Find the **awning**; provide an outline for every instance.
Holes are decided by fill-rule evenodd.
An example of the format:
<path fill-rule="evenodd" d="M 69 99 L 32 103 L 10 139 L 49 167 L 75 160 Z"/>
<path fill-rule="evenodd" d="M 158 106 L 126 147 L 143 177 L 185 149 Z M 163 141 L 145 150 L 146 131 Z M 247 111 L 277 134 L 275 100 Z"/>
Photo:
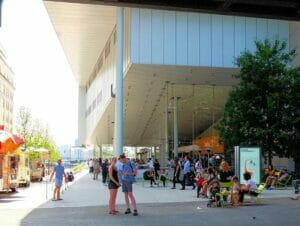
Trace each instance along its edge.
<path fill-rule="evenodd" d="M 196 151 L 200 150 L 200 147 L 199 146 L 194 144 L 195 145 L 182 146 L 178 148 L 178 153 L 188 153 L 192 151 Z"/>
<path fill-rule="evenodd" d="M 19 147 L 25 143 L 24 139 L 21 137 L 10 133 L 4 130 L 0 130 L 0 154 L 4 155 L 10 153 L 14 153 L 18 148 Z"/>
<path fill-rule="evenodd" d="M 194 144 L 198 145 L 200 148 L 200 154 L 208 154 L 208 150 L 210 154 L 223 154 L 224 152 L 224 146 L 220 141 L 220 136 L 216 134 L 216 135 L 209 136 L 194 140 L 193 143 Z"/>

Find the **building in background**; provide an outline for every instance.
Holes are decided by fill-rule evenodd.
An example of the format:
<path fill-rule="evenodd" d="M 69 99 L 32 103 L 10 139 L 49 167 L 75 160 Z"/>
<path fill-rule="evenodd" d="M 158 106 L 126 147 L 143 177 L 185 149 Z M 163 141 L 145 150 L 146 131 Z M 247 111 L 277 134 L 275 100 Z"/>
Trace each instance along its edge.
<path fill-rule="evenodd" d="M 160 161 L 165 163 L 168 153 L 178 154 L 178 146 L 191 144 L 196 137 L 202 133 L 213 135 L 213 130 L 209 130 L 220 118 L 229 93 L 233 86 L 239 82 L 231 76 L 239 70 L 233 61 L 245 50 L 255 52 L 255 40 L 263 41 L 264 39 L 286 41 L 288 48 L 298 48 L 300 43 L 300 31 L 299 26 L 300 14 L 299 6 L 294 4 L 292 0 L 283 1 L 279 4 L 275 1 L 267 1 L 256 3 L 258 1 L 207 1 L 207 5 L 196 1 L 133 1 L 111 1 L 115 6 L 101 5 L 101 0 L 87 1 L 94 4 L 77 4 L 87 2 L 82 0 L 68 1 L 59 1 L 44 0 L 46 8 L 78 83 L 79 94 L 78 103 L 78 133 L 79 145 L 93 144 L 99 146 L 122 140 L 122 145 L 135 147 L 144 146 L 158 147 Z M 117 82 L 119 77 L 124 78 L 124 91 L 118 94 Z M 123 64 L 117 68 L 117 55 L 122 56 L 119 50 L 123 50 Z M 117 36 L 117 22 L 123 26 L 124 35 Z M 299 56 L 295 61 L 296 66 L 300 64 Z M 117 102 L 119 94 L 124 102 Z M 115 120 L 116 113 L 123 116 Z M 118 36 L 122 39 L 119 43 L 117 48 Z M 118 129 L 122 123 L 124 129 Z M 120 135 L 119 131 L 124 131 L 124 135 Z"/>
<path fill-rule="evenodd" d="M 6 130 L 12 132 L 13 130 L 13 116 L 14 96 L 15 89 L 14 84 L 14 74 L 12 70 L 7 61 L 7 60 L 4 49 L 0 43 L 0 125 L 4 125 Z"/>

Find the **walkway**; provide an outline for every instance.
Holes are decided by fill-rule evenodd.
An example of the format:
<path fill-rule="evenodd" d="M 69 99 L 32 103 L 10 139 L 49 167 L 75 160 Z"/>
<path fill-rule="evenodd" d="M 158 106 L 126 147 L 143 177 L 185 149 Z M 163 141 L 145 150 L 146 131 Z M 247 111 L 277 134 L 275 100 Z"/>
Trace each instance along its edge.
<path fill-rule="evenodd" d="M 256 225 L 265 225 L 268 220 L 277 219 L 273 225 L 278 225 L 285 224 L 290 226 L 297 225 L 300 219 L 299 213 L 300 201 L 293 201 L 288 198 L 292 196 L 292 189 L 272 191 L 265 191 L 261 197 L 263 199 L 261 205 L 244 206 L 240 208 L 206 208 L 207 199 L 196 199 L 196 191 L 189 187 L 184 191 L 179 190 L 180 184 L 176 190 L 170 189 L 171 183 L 167 188 L 159 187 L 155 187 L 151 188 L 147 182 L 143 188 L 141 181 L 134 184 L 134 193 L 138 203 L 139 217 L 127 216 L 121 213 L 117 216 L 109 216 L 107 212 L 108 196 L 108 190 L 107 186 L 102 184 L 100 180 L 92 180 L 92 176 L 86 172 L 84 176 L 78 180 L 64 192 L 62 196 L 63 200 L 54 202 L 49 200 L 29 211 L 19 221 L 21 225 L 73 225 L 99 225 L 103 226 L 108 225 L 126 225 L 130 226 L 139 225 L 173 225 L 194 224 L 198 221 L 203 225 L 253 225 L 253 219 L 261 219 L 255 222 Z M 120 189 L 117 200 L 118 208 L 122 213 L 125 209 L 123 195 Z M 15 225 L 1 219 L 1 226 Z M 286 217 L 281 217 L 280 212 Z"/>

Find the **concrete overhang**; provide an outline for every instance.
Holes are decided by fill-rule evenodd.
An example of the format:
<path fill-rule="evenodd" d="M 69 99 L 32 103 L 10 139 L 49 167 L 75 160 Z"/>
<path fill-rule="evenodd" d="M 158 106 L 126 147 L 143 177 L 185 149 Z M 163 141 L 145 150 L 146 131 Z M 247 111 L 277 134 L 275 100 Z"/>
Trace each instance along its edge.
<path fill-rule="evenodd" d="M 206 13 L 229 15 L 244 16 L 264 18 L 268 18 L 290 20 L 300 20 L 300 4 L 298 0 L 204 0 L 200 1 L 190 0 L 142 0 L 50 0 L 56 2 L 66 2 L 91 4 L 102 5 L 109 5 L 131 7 L 162 9 L 169 10 L 186 11 L 190 11 Z"/>
<path fill-rule="evenodd" d="M 156 65 L 132 64 L 125 75 L 124 84 L 124 145 L 129 146 L 148 146 L 161 144 L 164 131 L 163 123 L 166 104 L 166 98 L 168 101 L 168 111 L 169 139 L 172 140 L 173 128 L 173 103 L 172 99 L 173 95 L 181 97 L 178 102 L 179 120 L 179 140 L 190 139 L 198 135 L 209 127 L 221 117 L 225 103 L 228 97 L 229 92 L 238 81 L 231 76 L 239 70 L 238 69 L 230 68 L 195 67 L 185 66 Z M 104 113 L 97 123 L 93 131 L 89 133 L 87 143 L 113 143 L 114 129 L 114 99 L 110 99 Z"/>
<path fill-rule="evenodd" d="M 116 24 L 116 7 L 110 6 L 74 3 L 58 1 L 43 1 L 61 44 L 74 75 L 80 87 L 85 87 L 99 56 Z"/>

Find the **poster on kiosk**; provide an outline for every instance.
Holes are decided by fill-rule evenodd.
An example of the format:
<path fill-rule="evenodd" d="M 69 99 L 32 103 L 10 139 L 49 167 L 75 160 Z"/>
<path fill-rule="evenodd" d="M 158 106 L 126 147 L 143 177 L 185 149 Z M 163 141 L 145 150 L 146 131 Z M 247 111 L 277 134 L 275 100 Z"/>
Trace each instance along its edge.
<path fill-rule="evenodd" d="M 245 172 L 249 172 L 251 174 L 251 178 L 256 184 L 260 184 L 261 180 L 260 181 L 261 175 L 261 151 L 259 147 L 239 147 L 239 174 L 240 182 L 241 184 L 245 184 L 245 179 L 244 181 L 243 175 Z"/>

